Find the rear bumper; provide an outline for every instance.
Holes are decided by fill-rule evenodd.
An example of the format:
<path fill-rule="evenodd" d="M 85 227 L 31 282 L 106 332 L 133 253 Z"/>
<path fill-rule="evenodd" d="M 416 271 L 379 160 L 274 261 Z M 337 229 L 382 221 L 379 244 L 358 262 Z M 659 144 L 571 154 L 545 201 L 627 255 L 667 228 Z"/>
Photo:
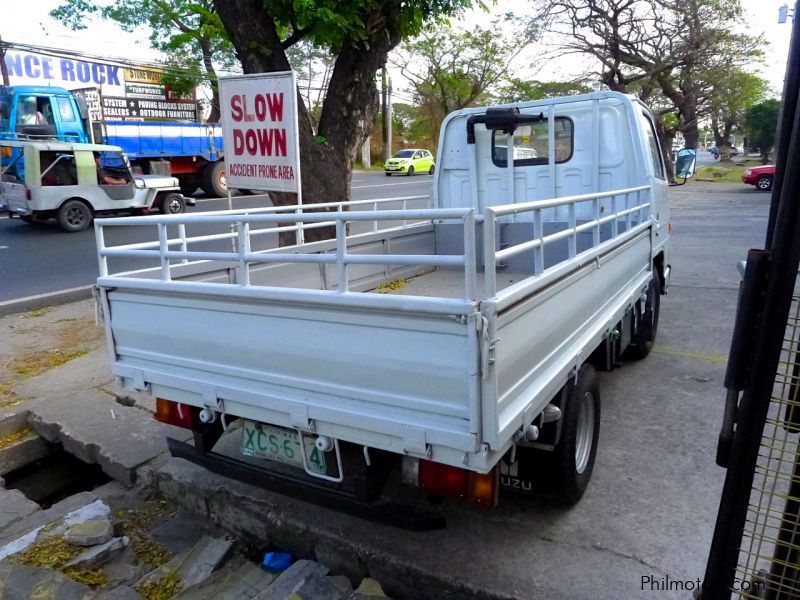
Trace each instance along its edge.
<path fill-rule="evenodd" d="M 202 466 L 215 473 L 317 505 L 381 523 L 413 531 L 429 531 L 445 528 L 446 520 L 440 513 L 382 499 L 372 503 L 360 500 L 334 485 L 327 484 L 300 476 L 294 477 L 286 473 L 264 469 L 215 452 L 205 452 L 193 445 L 167 437 L 168 447 L 172 456 L 185 459 Z"/>

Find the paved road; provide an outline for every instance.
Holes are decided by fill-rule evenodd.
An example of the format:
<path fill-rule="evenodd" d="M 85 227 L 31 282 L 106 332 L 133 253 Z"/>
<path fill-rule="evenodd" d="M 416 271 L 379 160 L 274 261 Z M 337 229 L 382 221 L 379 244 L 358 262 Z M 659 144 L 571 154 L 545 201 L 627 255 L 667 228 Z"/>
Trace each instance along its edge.
<path fill-rule="evenodd" d="M 93 228 L 77 234 L 63 233 L 54 224 L 31 226 L 19 220 L 0 217 L 0 302 L 92 284 L 98 275 L 94 233 Z M 352 181 L 352 199 L 356 200 L 430 194 L 433 177 L 427 175 L 386 178 L 382 172 L 355 172 Z M 156 239 L 153 228 L 119 227 L 109 233 L 106 242 L 112 244 L 129 243 Z M 220 198 L 198 198 L 198 205 L 188 210 L 195 212 L 227 209 L 227 200 Z M 267 195 L 234 197 L 234 208 L 270 206 Z M 121 260 L 110 264 L 110 268 L 141 268 L 148 266 L 141 262 L 132 263 Z M 261 238 L 262 247 L 276 246 L 276 236 L 271 235 Z M 203 230 L 197 229 L 189 234 L 200 234 Z"/>

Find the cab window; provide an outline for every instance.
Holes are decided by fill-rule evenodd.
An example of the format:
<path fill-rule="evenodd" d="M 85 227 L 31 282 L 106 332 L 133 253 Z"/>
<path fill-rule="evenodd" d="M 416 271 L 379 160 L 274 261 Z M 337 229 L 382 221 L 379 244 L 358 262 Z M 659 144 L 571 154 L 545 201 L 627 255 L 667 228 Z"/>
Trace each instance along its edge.
<path fill-rule="evenodd" d="M 94 153 L 95 158 L 98 169 L 98 182 L 102 185 L 108 184 L 113 185 L 128 183 L 132 182 L 128 161 L 124 154 L 120 152 L 103 151 Z"/>
<path fill-rule="evenodd" d="M 61 97 L 56 97 L 61 122 L 75 122 L 76 118 L 72 103 L 69 98 Z"/>
<path fill-rule="evenodd" d="M 665 173 L 662 161 L 660 149 L 657 139 L 654 126 L 650 118 L 643 112 L 641 114 L 642 123 L 644 127 L 645 135 L 653 167 L 655 177 L 661 179 L 665 179 Z"/>
<path fill-rule="evenodd" d="M 73 152 L 42 151 L 40 154 L 41 182 L 41 186 L 60 186 L 77 185 L 78 181 L 77 173 L 77 169 Z"/>
<path fill-rule="evenodd" d="M 21 96 L 17 105 L 17 114 L 16 123 L 18 126 L 41 125 L 53 125 L 54 123 L 52 108 L 49 97 L 25 96 Z"/>
<path fill-rule="evenodd" d="M 547 120 L 539 123 L 520 125 L 515 129 L 513 139 L 513 150 L 514 166 L 547 165 L 549 158 L 549 125 Z M 555 153 L 555 160 L 556 164 L 567 162 L 572 156 L 574 143 L 573 121 L 566 117 L 555 117 L 554 121 Z M 492 159 L 495 165 L 503 168 L 507 166 L 507 135 L 502 131 L 494 130 L 492 140 Z"/>

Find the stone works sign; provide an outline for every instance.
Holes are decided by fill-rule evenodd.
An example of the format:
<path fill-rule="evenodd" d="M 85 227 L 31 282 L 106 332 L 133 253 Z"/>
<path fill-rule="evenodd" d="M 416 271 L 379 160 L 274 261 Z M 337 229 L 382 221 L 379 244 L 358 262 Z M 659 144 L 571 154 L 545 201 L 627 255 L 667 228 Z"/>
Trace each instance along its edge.
<path fill-rule="evenodd" d="M 186 97 L 175 94 L 160 82 L 164 72 L 158 68 L 133 67 L 60 55 L 10 49 L 5 56 L 11 85 L 35 85 L 56 86 L 79 92 L 87 101 L 94 121 L 119 119 L 132 120 L 197 120 L 195 93 Z"/>
<path fill-rule="evenodd" d="M 219 79 L 220 102 L 224 139 L 227 182 L 231 188 L 292 192 L 298 192 L 300 188 L 299 144 L 297 123 L 296 84 L 294 72 L 289 71 L 222 78 Z"/>

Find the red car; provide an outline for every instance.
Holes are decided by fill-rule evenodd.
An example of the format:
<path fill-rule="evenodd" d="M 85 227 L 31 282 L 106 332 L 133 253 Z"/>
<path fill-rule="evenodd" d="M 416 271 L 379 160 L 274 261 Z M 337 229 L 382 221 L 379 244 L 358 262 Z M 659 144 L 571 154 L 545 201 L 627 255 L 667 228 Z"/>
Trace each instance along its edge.
<path fill-rule="evenodd" d="M 775 165 L 765 165 L 746 169 L 742 178 L 743 182 L 746 184 L 755 185 L 758 190 L 763 191 L 770 191 L 772 188 L 775 175 Z"/>

